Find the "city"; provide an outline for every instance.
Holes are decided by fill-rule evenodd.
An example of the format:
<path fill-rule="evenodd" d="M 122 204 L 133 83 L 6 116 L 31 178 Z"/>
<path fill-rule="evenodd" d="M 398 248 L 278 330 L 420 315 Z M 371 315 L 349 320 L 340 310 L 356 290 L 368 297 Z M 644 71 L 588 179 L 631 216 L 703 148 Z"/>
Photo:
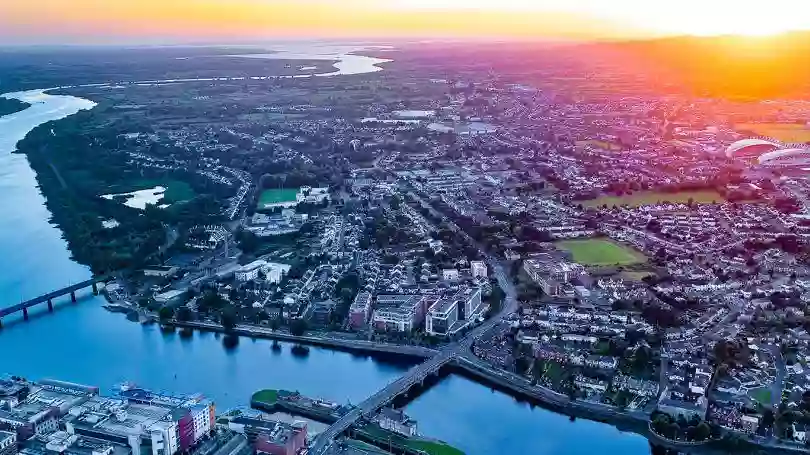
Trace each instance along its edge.
<path fill-rule="evenodd" d="M 606 449 L 629 453 L 808 452 L 810 421 L 810 216 L 810 88 L 799 71 L 778 72 L 795 60 L 768 61 L 777 77 L 757 84 L 726 80 L 709 70 L 712 51 L 754 39 L 702 37 L 570 44 L 387 40 L 294 42 L 264 46 L 103 47 L 4 51 L 0 67 L 0 197 L 8 200 L 1 223 L 0 340 L 6 367 L 0 380 L 0 455 L 131 455 L 238 455 L 445 454 L 526 453 L 554 438 L 506 431 L 473 439 L 472 413 L 447 419 L 465 430 L 443 428 L 441 413 L 466 408 L 447 388 L 457 377 L 543 415 L 564 417 L 584 441 L 581 420 L 613 431 L 595 446 L 577 446 L 565 454 Z M 692 48 L 705 71 L 686 79 L 675 55 L 666 68 L 649 59 L 672 46 Z M 806 43 L 807 32 L 796 32 L 763 44 Z M 532 440 L 508 449 L 503 439 Z M 431 412 L 419 409 L 430 398 Z"/>

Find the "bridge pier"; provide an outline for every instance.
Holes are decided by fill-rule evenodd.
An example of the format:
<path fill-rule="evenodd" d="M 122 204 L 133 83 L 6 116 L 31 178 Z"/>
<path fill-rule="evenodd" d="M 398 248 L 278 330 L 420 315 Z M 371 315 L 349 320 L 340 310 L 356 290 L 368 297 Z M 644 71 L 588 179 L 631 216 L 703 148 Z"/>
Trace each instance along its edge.
<path fill-rule="evenodd" d="M 76 303 L 77 302 L 76 298 L 75 291 L 74 291 L 70 293 L 72 303 Z"/>
<path fill-rule="evenodd" d="M 54 310 L 52 299 L 48 299 L 47 303 L 48 305 L 48 310 L 49 312 L 53 312 Z"/>
<path fill-rule="evenodd" d="M 29 318 L 28 308 L 23 308 L 23 319 L 28 322 Z"/>
<path fill-rule="evenodd" d="M 98 286 L 96 282 L 93 282 L 92 287 L 92 289 L 93 295 L 97 295 L 99 294 L 98 290 Z"/>

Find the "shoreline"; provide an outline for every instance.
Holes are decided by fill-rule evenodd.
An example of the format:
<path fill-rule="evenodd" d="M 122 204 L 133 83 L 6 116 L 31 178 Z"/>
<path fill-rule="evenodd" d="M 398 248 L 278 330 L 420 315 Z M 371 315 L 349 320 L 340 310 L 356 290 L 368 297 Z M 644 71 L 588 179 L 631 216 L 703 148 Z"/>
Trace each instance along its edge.
<path fill-rule="evenodd" d="M 455 359 L 448 364 L 448 371 L 441 375 L 457 374 L 479 384 L 504 393 L 519 401 L 523 401 L 561 415 L 610 425 L 622 432 L 634 433 L 645 438 L 651 443 L 675 450 L 693 449 L 697 452 L 711 454 L 717 453 L 740 452 L 754 448 L 795 454 L 800 453 L 808 453 L 808 449 L 782 444 L 770 444 L 742 438 L 738 446 L 731 446 L 726 438 L 695 443 L 665 440 L 649 430 L 649 416 L 645 414 L 625 412 L 614 407 L 580 400 L 573 400 L 550 389 L 532 385 L 527 381 L 523 384 L 508 378 L 505 372 L 498 373 L 493 367 L 487 367 L 485 371 L 463 356 L 461 360 Z M 299 336 L 271 331 L 253 332 L 251 327 L 241 327 L 228 332 L 222 326 L 204 323 L 169 321 L 159 324 L 176 328 L 184 328 L 224 334 L 228 333 L 242 337 L 272 340 L 319 347 L 332 350 L 375 356 L 393 355 L 412 359 L 424 359 L 428 357 L 396 351 L 404 346 L 382 343 L 369 343 L 369 347 L 357 347 L 338 339 L 313 336 Z M 415 397 L 427 391 L 432 385 L 414 393 Z"/>

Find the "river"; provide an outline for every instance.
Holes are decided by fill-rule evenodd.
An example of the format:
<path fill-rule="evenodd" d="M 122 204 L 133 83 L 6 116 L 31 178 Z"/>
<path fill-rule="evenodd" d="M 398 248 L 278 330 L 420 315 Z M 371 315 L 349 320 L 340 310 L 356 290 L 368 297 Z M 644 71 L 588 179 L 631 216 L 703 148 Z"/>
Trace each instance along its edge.
<path fill-rule="evenodd" d="M 187 340 L 174 333 L 164 333 L 157 327 L 138 324 L 102 309 L 103 299 L 85 293 L 74 306 L 66 299 L 57 302 L 57 310 L 50 315 L 43 307 L 33 311 L 29 322 L 7 317 L 0 335 L 0 352 L 4 353 L 0 373 L 22 375 L 33 379 L 49 377 L 112 388 L 117 382 L 132 381 L 149 388 L 182 392 L 202 392 L 216 401 L 220 408 L 244 406 L 254 390 L 268 387 L 289 389 L 335 401 L 356 403 L 403 372 L 409 366 L 312 347 L 306 356 L 295 355 L 287 343 L 275 351 L 269 341 L 243 339 L 235 349 L 226 349 L 215 334 L 195 334 Z M 447 441 L 471 455 L 516 454 L 578 454 L 605 452 L 633 455 L 650 452 L 646 438 L 621 432 L 608 425 L 580 420 L 572 423 L 564 416 L 515 402 L 512 398 L 459 377 L 449 377 L 413 402 L 406 411 L 419 421 L 421 433 Z M 94 107 L 94 102 L 73 97 L 49 95 L 40 90 L 2 95 L 32 103 L 28 109 L 0 118 L 0 259 L 0 306 L 6 306 L 89 277 L 89 269 L 73 261 L 59 230 L 49 222 L 50 215 L 25 156 L 13 154 L 17 142 L 36 126 Z"/>

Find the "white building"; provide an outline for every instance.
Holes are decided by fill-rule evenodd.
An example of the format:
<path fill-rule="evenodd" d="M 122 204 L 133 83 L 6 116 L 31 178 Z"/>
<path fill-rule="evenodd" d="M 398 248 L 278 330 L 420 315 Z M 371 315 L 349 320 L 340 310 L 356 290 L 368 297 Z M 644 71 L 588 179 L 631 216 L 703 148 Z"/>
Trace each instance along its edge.
<path fill-rule="evenodd" d="M 237 270 L 235 272 L 234 276 L 237 281 L 244 282 L 251 281 L 259 277 L 259 272 L 267 265 L 266 261 L 261 260 L 257 260 L 243 266 Z"/>
<path fill-rule="evenodd" d="M 426 319 L 426 331 L 430 334 L 443 336 L 455 334 L 470 324 L 481 311 L 482 307 L 481 291 L 477 288 L 470 288 L 462 290 L 451 296 L 440 299 L 430 307 Z"/>
<path fill-rule="evenodd" d="M 458 270 L 454 269 L 445 269 L 443 270 L 442 271 L 442 279 L 445 281 L 458 281 L 459 277 L 459 273 Z"/>
<path fill-rule="evenodd" d="M 290 270 L 291 266 L 287 264 L 273 263 L 268 263 L 264 266 L 263 271 L 266 277 L 266 281 L 270 282 L 275 284 L 280 283 L 285 274 Z"/>
<path fill-rule="evenodd" d="M 150 266 L 143 269 L 144 276 L 153 277 L 167 277 L 173 275 L 178 271 L 178 267 L 162 266 Z"/>
<path fill-rule="evenodd" d="M 487 278 L 488 272 L 486 263 L 482 261 L 471 261 L 470 266 L 472 278 Z"/>
<path fill-rule="evenodd" d="M 381 428 L 401 434 L 408 437 L 417 435 L 417 426 L 416 422 L 406 415 L 402 410 L 398 410 L 391 408 L 383 408 L 375 419 Z"/>

